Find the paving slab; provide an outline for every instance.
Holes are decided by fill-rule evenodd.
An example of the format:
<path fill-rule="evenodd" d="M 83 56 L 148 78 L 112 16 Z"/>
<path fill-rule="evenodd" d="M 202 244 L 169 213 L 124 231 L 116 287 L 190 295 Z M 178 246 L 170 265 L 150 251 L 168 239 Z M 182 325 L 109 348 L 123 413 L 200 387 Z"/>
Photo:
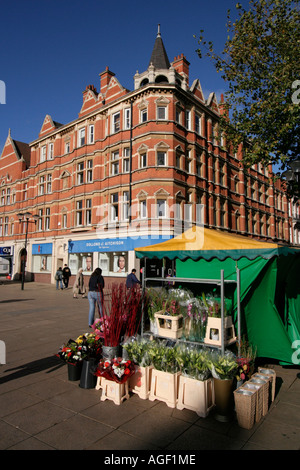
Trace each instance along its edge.
<path fill-rule="evenodd" d="M 207 418 L 201 418 L 192 411 L 174 409 L 159 401 L 142 400 L 135 394 L 120 405 L 100 400 L 101 392 L 94 389 L 81 389 L 78 382 L 68 381 L 67 368 L 55 355 L 62 344 L 89 331 L 88 324 L 88 299 L 72 299 L 72 288 L 62 291 L 56 291 L 55 286 L 38 283 L 25 283 L 23 292 L 19 284 L 7 283 L 0 286 L 0 339 L 6 343 L 6 364 L 0 365 L 0 450 L 101 450 L 105 452 L 118 451 L 152 451 L 167 452 L 184 451 L 196 453 L 205 450 L 300 450 L 300 389 L 299 368 L 282 366 L 270 363 L 265 365 L 274 368 L 277 375 L 275 400 L 266 416 L 250 430 L 240 428 L 235 419 L 225 423 L 217 421 L 211 412 Z"/>

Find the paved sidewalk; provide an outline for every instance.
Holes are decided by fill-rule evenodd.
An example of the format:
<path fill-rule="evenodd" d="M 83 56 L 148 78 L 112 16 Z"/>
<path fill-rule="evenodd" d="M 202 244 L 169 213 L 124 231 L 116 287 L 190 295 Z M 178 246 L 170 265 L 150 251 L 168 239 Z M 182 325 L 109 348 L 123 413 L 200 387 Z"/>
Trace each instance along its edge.
<path fill-rule="evenodd" d="M 276 397 L 267 415 L 250 430 L 241 429 L 235 421 L 228 423 L 220 423 L 211 415 L 204 419 L 198 417 L 193 411 L 170 409 L 162 402 L 139 399 L 135 394 L 118 406 L 109 401 L 100 402 L 100 391 L 93 389 L 81 389 L 78 382 L 69 382 L 67 376 L 67 367 L 54 356 L 60 346 L 66 341 L 88 331 L 88 299 L 72 299 L 72 288 L 62 291 L 56 291 L 55 286 L 35 283 L 26 283 L 23 292 L 19 283 L 0 284 L 0 339 L 6 343 L 6 365 L 0 365 L 0 449 L 19 450 L 81 450 L 132 451 L 159 451 L 170 454 L 175 451 L 223 450 L 300 450 L 300 389 L 299 368 L 287 368 L 273 365 L 277 375 L 277 386 Z"/>

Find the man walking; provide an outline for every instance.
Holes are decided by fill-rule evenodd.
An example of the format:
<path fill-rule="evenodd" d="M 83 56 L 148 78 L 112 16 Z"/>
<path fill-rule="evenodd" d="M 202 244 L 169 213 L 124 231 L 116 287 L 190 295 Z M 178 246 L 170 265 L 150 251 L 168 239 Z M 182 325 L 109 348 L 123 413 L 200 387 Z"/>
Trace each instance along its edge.
<path fill-rule="evenodd" d="M 128 288 L 132 288 L 137 286 L 138 284 L 141 285 L 141 283 L 137 278 L 135 272 L 136 274 L 136 269 L 132 269 L 131 273 L 129 274 L 128 275 L 126 281 L 126 287 Z"/>
<path fill-rule="evenodd" d="M 63 270 L 63 280 L 65 288 L 68 288 L 69 280 L 69 279 L 71 275 L 71 271 L 69 267 L 65 263 Z"/>

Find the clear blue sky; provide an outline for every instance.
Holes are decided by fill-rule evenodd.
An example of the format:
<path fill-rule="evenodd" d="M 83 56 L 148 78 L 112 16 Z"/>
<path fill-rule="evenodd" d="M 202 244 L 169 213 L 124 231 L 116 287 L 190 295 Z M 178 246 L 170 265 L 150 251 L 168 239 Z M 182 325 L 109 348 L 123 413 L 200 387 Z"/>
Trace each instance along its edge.
<path fill-rule="evenodd" d="M 137 70 L 143 73 L 147 68 L 156 36 L 158 23 L 160 23 L 162 37 L 170 62 L 182 52 L 190 63 L 190 82 L 199 77 L 206 99 L 212 90 L 220 97 L 220 93 L 225 90 L 223 81 L 208 58 L 200 60 L 196 54 L 197 42 L 193 35 L 199 35 L 200 29 L 204 29 L 206 38 L 214 42 L 217 50 L 222 51 L 227 36 L 226 25 L 227 9 L 235 10 L 236 0 L 153 0 L 145 3 L 139 1 L 63 0 L 4 0 L 0 6 L 0 40 L 1 48 L 0 79 L 6 84 L 6 104 L 0 104 L 0 155 L 10 128 L 13 139 L 29 143 L 37 138 L 46 114 L 50 114 L 53 120 L 65 124 L 77 119 L 82 103 L 82 91 L 91 83 L 99 90 L 99 74 L 108 66 L 124 87 L 133 90 L 133 78 Z"/>

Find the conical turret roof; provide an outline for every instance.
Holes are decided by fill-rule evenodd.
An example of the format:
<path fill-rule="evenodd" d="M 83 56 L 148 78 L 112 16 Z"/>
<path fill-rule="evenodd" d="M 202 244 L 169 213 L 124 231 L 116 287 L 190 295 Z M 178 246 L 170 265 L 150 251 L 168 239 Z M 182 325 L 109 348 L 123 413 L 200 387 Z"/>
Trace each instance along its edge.
<path fill-rule="evenodd" d="M 160 29 L 160 25 L 158 25 L 158 31 L 151 57 L 149 64 L 150 67 L 151 63 L 155 68 L 160 69 L 169 69 L 170 65 L 170 64 L 163 42 L 161 36 Z"/>

